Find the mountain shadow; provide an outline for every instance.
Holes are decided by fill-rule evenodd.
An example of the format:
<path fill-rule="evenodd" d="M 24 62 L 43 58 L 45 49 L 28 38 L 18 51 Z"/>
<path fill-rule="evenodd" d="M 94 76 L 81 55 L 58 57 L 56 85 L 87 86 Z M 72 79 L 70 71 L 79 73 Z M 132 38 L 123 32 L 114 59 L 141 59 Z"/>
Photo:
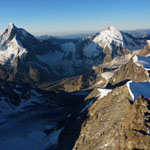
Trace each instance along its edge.
<path fill-rule="evenodd" d="M 92 98 L 87 100 L 83 103 L 66 119 L 65 123 L 65 127 L 61 134 L 60 134 L 59 138 L 58 147 L 56 149 L 50 148 L 46 150 L 72 150 L 76 142 L 76 141 L 80 135 L 81 133 L 82 126 L 84 126 L 84 121 L 88 119 L 88 108 L 93 104 L 96 99 L 97 98 Z"/>

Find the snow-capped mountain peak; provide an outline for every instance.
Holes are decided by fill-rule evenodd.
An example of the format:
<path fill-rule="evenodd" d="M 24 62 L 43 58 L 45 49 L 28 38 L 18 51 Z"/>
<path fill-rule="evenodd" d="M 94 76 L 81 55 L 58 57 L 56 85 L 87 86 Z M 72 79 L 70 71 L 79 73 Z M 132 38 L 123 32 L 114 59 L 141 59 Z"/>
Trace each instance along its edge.
<path fill-rule="evenodd" d="M 115 28 L 116 27 L 111 26 L 109 27 L 108 28 L 101 31 L 93 40 L 93 41 L 97 43 L 104 48 L 109 45 L 113 42 L 114 42 L 118 45 L 123 44 L 122 41 L 123 41 L 123 37 L 120 31 Z"/>
<path fill-rule="evenodd" d="M 93 40 L 93 42 L 98 43 L 101 47 L 105 49 L 109 49 L 109 51 L 113 52 L 118 50 L 118 48 L 121 49 L 119 48 L 124 48 L 124 50 L 126 49 L 130 52 L 134 51 L 135 50 L 139 50 L 143 48 L 144 48 L 144 47 L 146 43 L 146 39 L 142 38 L 136 38 L 133 36 L 126 33 L 120 31 L 113 26 L 111 26 L 106 29 L 102 30 L 99 34 L 97 34 Z"/>
<path fill-rule="evenodd" d="M 0 37 L 0 48 L 3 49 L 5 49 L 3 48 L 7 46 L 6 45 L 7 41 L 8 41 L 12 40 L 14 36 L 13 36 L 16 31 L 16 29 L 17 29 L 13 23 L 10 23 L 8 26 L 8 27 L 5 31 Z"/>
<path fill-rule="evenodd" d="M 8 30 L 10 31 L 11 29 L 15 27 L 14 23 L 10 23 L 8 26 Z"/>
<path fill-rule="evenodd" d="M 27 50 L 24 48 L 19 40 L 17 40 L 17 34 L 19 30 L 19 28 L 18 28 L 13 24 L 15 23 L 10 23 L 8 26 L 8 27 L 5 31 L 0 37 L 0 58 L 1 56 L 0 64 L 4 65 L 4 64 L 9 62 L 9 64 L 12 63 L 13 60 L 17 57 L 23 58 L 24 54 L 27 53 Z"/>
<path fill-rule="evenodd" d="M 9 36 L 12 36 L 10 35 L 16 33 L 16 32 L 18 28 L 13 24 L 15 23 L 10 23 L 8 26 L 8 27 L 5 32 L 5 37 L 7 35 L 9 39 Z"/>
<path fill-rule="evenodd" d="M 102 31 L 108 34 L 110 34 L 111 37 L 114 38 L 121 40 L 123 40 L 123 38 L 121 32 L 113 26 L 109 26 L 111 27 L 108 27 L 106 30 Z"/>

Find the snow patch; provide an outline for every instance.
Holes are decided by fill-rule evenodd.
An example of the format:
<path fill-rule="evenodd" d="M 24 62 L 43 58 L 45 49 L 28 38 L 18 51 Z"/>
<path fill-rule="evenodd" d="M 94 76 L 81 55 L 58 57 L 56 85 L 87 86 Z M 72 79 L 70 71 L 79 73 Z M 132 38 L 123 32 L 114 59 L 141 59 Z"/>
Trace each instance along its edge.
<path fill-rule="evenodd" d="M 126 85 L 130 94 L 132 98 L 133 99 L 134 99 L 134 95 L 131 90 L 130 87 L 130 83 L 134 82 L 132 81 L 130 81 L 126 83 Z"/>
<path fill-rule="evenodd" d="M 33 93 L 33 95 L 38 97 L 42 95 L 40 94 L 36 91 L 35 90 L 31 90 L 31 93 Z"/>
<path fill-rule="evenodd" d="M 0 64 L 4 65 L 7 61 L 8 61 L 12 62 L 17 56 L 21 58 L 21 59 L 24 58 L 24 57 L 27 52 L 27 50 L 19 45 L 16 39 L 16 37 L 14 37 L 8 44 L 7 42 L 6 48 L 2 47 L 0 47 L 0 59 L 1 57 L 0 62 Z"/>
<path fill-rule="evenodd" d="M 31 132 L 31 133 L 26 136 L 28 137 L 24 136 L 20 136 L 10 137 L 12 136 L 5 138 L 7 139 L 0 140 L 0 145 L 1 149 L 10 150 L 10 149 L 19 150 L 43 150 L 54 145 L 57 145 L 58 141 L 58 138 L 63 128 L 58 130 L 57 130 L 53 132 L 48 136 L 46 136 L 44 132 L 40 131 Z"/>
<path fill-rule="evenodd" d="M 103 89 L 99 88 L 98 90 L 100 93 L 100 98 L 102 98 L 112 91 L 111 89 Z"/>
<path fill-rule="evenodd" d="M 114 75 L 114 71 L 108 71 L 110 72 L 106 72 L 102 73 L 102 77 L 106 79 L 107 80 L 108 80 Z"/>
<path fill-rule="evenodd" d="M 51 133 L 49 137 L 48 136 L 49 141 L 46 143 L 50 146 L 57 145 L 59 136 L 62 131 L 64 128 L 62 128 L 60 129 L 55 131 Z"/>
<path fill-rule="evenodd" d="M 85 56 L 89 58 L 99 56 L 99 55 L 101 51 L 101 49 L 100 49 L 98 44 L 93 42 L 88 43 L 85 47 L 84 46 L 83 52 Z"/>

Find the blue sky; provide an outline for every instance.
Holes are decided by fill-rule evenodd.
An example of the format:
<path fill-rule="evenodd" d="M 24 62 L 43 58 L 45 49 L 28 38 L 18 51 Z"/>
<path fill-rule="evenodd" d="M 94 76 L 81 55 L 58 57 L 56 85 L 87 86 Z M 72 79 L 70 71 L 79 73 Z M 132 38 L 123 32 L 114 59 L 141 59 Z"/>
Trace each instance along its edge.
<path fill-rule="evenodd" d="M 6 0 L 2 0 L 0 3 L 0 33 L 2 33 L 7 27 L 10 22 L 14 22 L 14 24 L 18 27 L 26 28 L 25 29 L 33 34 L 66 34 L 84 32 L 89 32 L 98 31 L 112 25 L 122 30 L 125 29 L 143 29 L 150 28 L 150 10 L 149 8 L 150 4 L 150 0 Z"/>

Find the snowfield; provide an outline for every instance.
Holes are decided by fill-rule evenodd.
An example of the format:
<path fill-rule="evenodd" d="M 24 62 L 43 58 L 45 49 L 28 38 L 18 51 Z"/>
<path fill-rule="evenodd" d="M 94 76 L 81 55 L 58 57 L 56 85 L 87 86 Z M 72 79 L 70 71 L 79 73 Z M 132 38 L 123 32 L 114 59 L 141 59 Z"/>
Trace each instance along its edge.
<path fill-rule="evenodd" d="M 11 61 L 17 57 L 22 58 L 24 58 L 24 57 L 27 52 L 27 50 L 19 45 L 15 37 L 14 37 L 11 42 L 6 45 L 6 47 L 0 47 L 0 59 L 1 57 L 0 62 L 3 66 L 8 61 L 13 62 Z"/>
<path fill-rule="evenodd" d="M 127 86 L 133 101 L 135 101 L 139 96 L 143 95 L 145 99 L 146 98 L 150 98 L 150 82 L 138 82 L 130 81 L 125 85 Z"/>
<path fill-rule="evenodd" d="M 102 97 L 107 96 L 107 94 L 111 92 L 113 90 L 109 89 L 103 89 L 99 88 L 98 90 L 100 93 L 100 98 L 104 98 Z"/>
<path fill-rule="evenodd" d="M 108 71 L 110 72 L 106 72 L 102 73 L 102 77 L 106 79 L 107 80 L 108 80 L 114 75 L 114 71 Z"/>
<path fill-rule="evenodd" d="M 22 91 L 23 87 L 16 84 L 15 84 L 13 88 L 12 92 L 17 94 L 19 98 L 19 103 L 16 105 L 12 104 L 10 99 L 9 96 L 5 95 L 4 96 L 0 96 L 0 150 L 44 150 L 47 148 L 55 148 L 57 145 L 59 136 L 64 127 L 63 125 L 59 126 L 59 122 L 63 120 L 70 112 L 70 108 L 63 105 L 56 100 L 56 97 L 54 101 L 51 97 L 50 97 L 46 95 L 42 92 L 33 87 L 25 93 L 27 97 L 25 97 L 24 91 Z M 8 86 L 6 85 L 1 89 L 4 89 Z"/>
<path fill-rule="evenodd" d="M 114 27 L 112 26 L 111 26 L 106 29 L 101 31 L 93 40 L 94 42 L 99 44 L 101 47 L 105 48 L 107 45 L 111 50 L 112 46 L 113 45 L 110 45 L 115 43 L 115 45 L 127 48 L 130 52 L 134 51 L 135 50 L 139 50 L 143 48 L 144 48 L 144 47 L 146 43 L 144 39 L 136 39 L 133 37 L 125 33 L 121 32 Z"/>
<path fill-rule="evenodd" d="M 40 106 L 36 106 L 29 109 L 31 110 L 26 109 L 25 112 L 7 115 L 5 114 L 0 114 L 0 149 L 3 150 L 11 150 L 9 149 L 16 150 L 44 150 L 44 149 L 53 147 L 53 148 L 57 146 L 59 136 L 63 128 L 57 128 L 58 124 L 58 123 L 64 116 L 63 109 L 58 109 L 57 107 L 55 111 L 51 109 L 46 106 Z M 48 134 L 44 131 L 49 131 L 49 133 Z"/>
<path fill-rule="evenodd" d="M 138 66 L 142 66 L 144 69 L 149 70 L 150 70 L 150 56 L 146 57 L 138 56 L 140 55 L 135 55 L 133 58 L 134 64 L 135 62 Z"/>

